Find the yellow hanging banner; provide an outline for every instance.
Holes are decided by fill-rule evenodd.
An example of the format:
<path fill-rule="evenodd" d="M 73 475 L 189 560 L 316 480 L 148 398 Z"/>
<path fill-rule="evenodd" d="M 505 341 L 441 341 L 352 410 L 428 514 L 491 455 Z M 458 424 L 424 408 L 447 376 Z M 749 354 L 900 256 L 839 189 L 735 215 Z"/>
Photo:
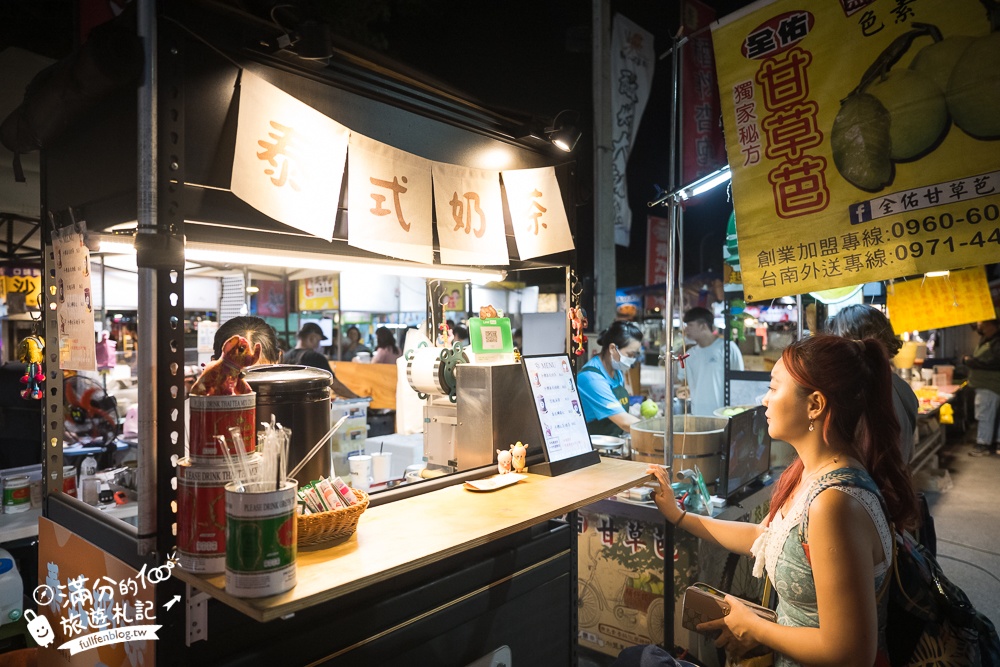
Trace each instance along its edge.
<path fill-rule="evenodd" d="M 715 25 L 713 36 L 745 294 L 750 301 L 995 262 L 1000 254 L 1000 37 L 981 0 L 902 2 L 891 0 L 775 0 L 726 17 Z"/>
<path fill-rule="evenodd" d="M 992 319 L 996 317 L 984 266 L 970 269 L 952 272 L 948 276 L 929 277 L 894 283 L 887 288 L 887 309 L 894 331 L 898 334 L 909 331 L 934 329 L 954 326 Z"/>
<path fill-rule="evenodd" d="M 299 311 L 322 311 L 339 309 L 339 277 L 331 275 L 303 279 L 298 281 L 298 296 L 297 307 Z"/>

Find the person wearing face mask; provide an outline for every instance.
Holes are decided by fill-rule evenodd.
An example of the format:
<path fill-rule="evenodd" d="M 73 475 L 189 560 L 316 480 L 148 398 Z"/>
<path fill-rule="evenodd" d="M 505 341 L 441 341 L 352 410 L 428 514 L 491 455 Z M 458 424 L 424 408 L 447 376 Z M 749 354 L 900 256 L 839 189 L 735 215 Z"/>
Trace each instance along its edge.
<path fill-rule="evenodd" d="M 695 415 L 711 416 L 717 408 L 725 407 L 724 392 L 725 377 L 724 370 L 726 342 L 717 335 L 712 312 L 706 308 L 694 307 L 685 312 L 683 317 L 684 327 L 684 338 L 695 343 L 686 349 L 688 356 L 683 367 L 679 373 L 679 379 L 686 380 L 688 386 L 679 388 L 677 394 L 679 398 L 686 398 L 685 393 L 690 393 L 690 414 Z M 744 370 L 744 363 L 739 349 L 734 341 L 729 341 L 728 350 L 730 357 L 730 370 L 740 371 Z"/>
<path fill-rule="evenodd" d="M 625 387 L 624 373 L 638 361 L 643 335 L 638 326 L 631 322 L 615 321 L 596 340 L 602 351 L 583 366 L 577 376 L 577 384 L 589 434 L 619 436 L 640 419 L 628 413 L 629 394 Z"/>

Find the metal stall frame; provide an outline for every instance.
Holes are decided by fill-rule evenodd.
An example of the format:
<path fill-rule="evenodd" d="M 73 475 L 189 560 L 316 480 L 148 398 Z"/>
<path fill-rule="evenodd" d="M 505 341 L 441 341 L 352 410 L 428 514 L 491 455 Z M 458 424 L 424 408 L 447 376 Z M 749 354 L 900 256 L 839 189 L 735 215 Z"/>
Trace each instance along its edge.
<path fill-rule="evenodd" d="M 58 369 L 58 346 L 52 345 L 46 353 L 51 379 L 46 391 L 45 448 L 48 471 L 45 515 L 134 568 L 159 565 L 172 556 L 176 538 L 176 465 L 184 450 L 183 321 L 185 221 L 192 212 L 192 198 L 187 196 L 185 136 L 185 57 L 190 37 L 174 17 L 184 15 L 184 9 L 154 0 L 138 0 L 138 29 L 145 51 L 144 73 L 136 94 L 137 143 L 135 193 L 137 227 L 135 237 L 139 287 L 139 401 L 142 406 L 139 422 L 139 515 L 137 528 L 111 518 L 96 509 L 60 495 L 63 429 L 62 373 Z M 536 146 L 527 145 L 504 133 L 500 117 L 443 93 L 438 100 L 414 81 L 391 88 L 381 87 L 379 80 L 348 83 L 353 71 L 350 64 L 323 78 L 332 91 L 341 86 L 353 91 L 368 85 L 371 98 L 473 133 L 512 144 L 522 151 L 521 160 L 549 161 Z M 169 662 L 185 644 L 207 638 L 205 597 L 189 589 L 183 620 L 166 620 L 156 654 Z M 55 276 L 51 241 L 47 238 L 44 248 L 45 321 L 48 332 L 59 330 L 54 300 Z M 570 271 L 575 253 L 564 253 L 551 262 L 516 261 L 510 270 L 562 269 L 568 306 Z M 281 72 L 318 79 L 314 70 L 297 69 L 258 52 L 239 52 L 249 62 L 272 67 Z M 171 579 L 156 586 L 156 607 L 185 589 L 177 579 Z M 268 240 L 267 230 L 247 233 L 244 242 Z M 553 165 L 565 175 L 575 175 L 573 163 Z M 576 194 L 564 188 L 563 199 L 572 203 Z M 279 251 L 290 243 L 285 239 L 273 246 Z M 566 344 L 568 350 L 570 331 L 566 322 Z M 93 209 L 104 213 L 101 201 Z"/>

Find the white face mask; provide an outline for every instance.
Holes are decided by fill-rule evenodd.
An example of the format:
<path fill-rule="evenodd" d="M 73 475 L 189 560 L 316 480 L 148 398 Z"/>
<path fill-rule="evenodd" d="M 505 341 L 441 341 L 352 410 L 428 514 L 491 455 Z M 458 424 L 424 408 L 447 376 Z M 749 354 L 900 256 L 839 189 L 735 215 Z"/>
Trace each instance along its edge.
<path fill-rule="evenodd" d="M 632 357 L 624 354 L 619 351 L 620 360 L 612 360 L 612 364 L 615 369 L 621 371 L 627 370 L 633 366 L 636 361 L 636 357 Z"/>

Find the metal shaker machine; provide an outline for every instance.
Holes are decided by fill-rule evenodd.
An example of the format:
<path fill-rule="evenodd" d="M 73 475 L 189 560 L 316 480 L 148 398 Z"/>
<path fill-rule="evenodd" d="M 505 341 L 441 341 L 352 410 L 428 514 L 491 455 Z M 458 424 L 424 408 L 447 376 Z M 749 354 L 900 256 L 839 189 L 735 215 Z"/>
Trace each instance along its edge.
<path fill-rule="evenodd" d="M 408 385 L 424 400 L 424 453 L 429 469 L 450 473 L 489 465 L 496 462 L 496 449 L 507 450 L 511 444 L 520 441 L 533 445 L 541 452 L 542 435 L 537 420 L 532 414 L 535 408 L 521 363 L 471 364 L 459 343 L 447 347 L 434 347 L 425 344 L 406 353 L 406 372 Z"/>

